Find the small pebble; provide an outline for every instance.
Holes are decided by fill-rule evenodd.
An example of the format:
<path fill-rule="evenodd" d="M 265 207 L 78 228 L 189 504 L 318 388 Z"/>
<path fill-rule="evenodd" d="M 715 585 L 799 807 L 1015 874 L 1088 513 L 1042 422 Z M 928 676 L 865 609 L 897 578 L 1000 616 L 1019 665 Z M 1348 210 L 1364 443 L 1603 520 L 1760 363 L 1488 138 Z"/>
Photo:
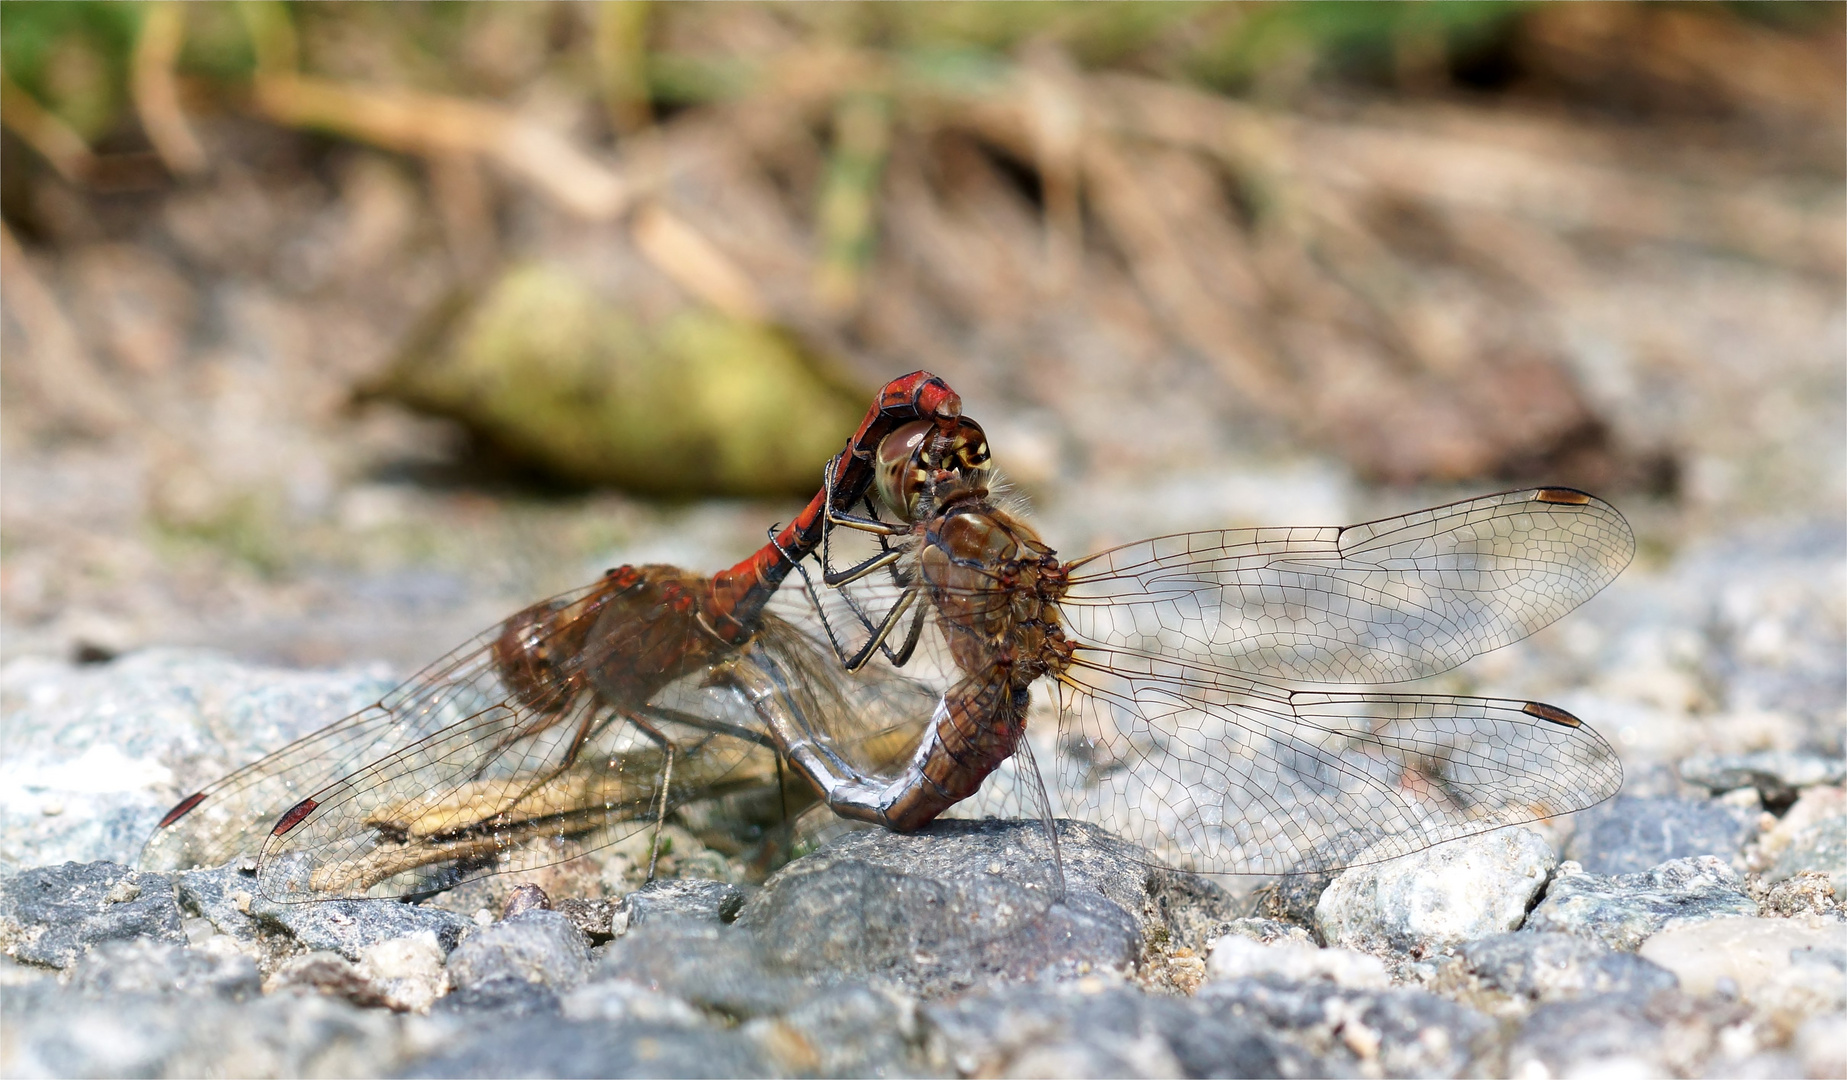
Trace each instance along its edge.
<path fill-rule="evenodd" d="M 1272 975 L 1296 982 L 1325 978 L 1340 986 L 1359 988 L 1389 986 L 1391 981 L 1384 962 L 1377 957 L 1346 948 L 1319 948 L 1307 942 L 1284 941 L 1269 946 L 1236 934 L 1229 934 L 1211 942 L 1206 971 L 1212 979 L 1226 979 Z"/>
<path fill-rule="evenodd" d="M 1557 860 L 1550 846 L 1536 833 L 1526 829 L 1506 829 L 1450 842 L 1388 862 L 1353 867 L 1336 877 L 1316 903 L 1316 926 L 1326 943 L 1362 949 L 1429 951 L 1518 927 Z"/>
<path fill-rule="evenodd" d="M 509 919 L 530 910 L 552 910 L 552 904 L 544 890 L 535 884 L 523 883 L 516 887 L 508 897 L 502 911 L 502 919 Z"/>

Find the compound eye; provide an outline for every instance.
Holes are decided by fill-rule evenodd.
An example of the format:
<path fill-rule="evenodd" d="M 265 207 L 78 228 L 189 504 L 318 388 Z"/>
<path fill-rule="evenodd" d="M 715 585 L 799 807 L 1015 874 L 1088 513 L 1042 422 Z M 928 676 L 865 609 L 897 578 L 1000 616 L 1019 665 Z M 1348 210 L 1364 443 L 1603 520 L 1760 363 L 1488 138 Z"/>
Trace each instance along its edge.
<path fill-rule="evenodd" d="M 973 420 L 961 417 L 946 438 L 943 459 L 943 468 L 963 474 L 985 475 L 991 468 L 992 464 L 984 430 Z"/>
<path fill-rule="evenodd" d="M 914 521 L 918 502 L 929 475 L 921 460 L 935 428 L 933 422 L 921 421 L 899 427 L 881 441 L 874 462 L 874 487 L 884 505 L 902 521 Z"/>

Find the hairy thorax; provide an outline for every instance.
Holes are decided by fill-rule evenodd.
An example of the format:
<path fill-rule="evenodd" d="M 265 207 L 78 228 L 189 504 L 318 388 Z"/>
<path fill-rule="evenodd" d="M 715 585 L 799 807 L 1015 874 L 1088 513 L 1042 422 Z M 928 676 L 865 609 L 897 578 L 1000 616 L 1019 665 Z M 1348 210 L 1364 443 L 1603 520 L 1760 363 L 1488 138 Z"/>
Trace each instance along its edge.
<path fill-rule="evenodd" d="M 1043 675 L 1064 669 L 1071 651 L 1058 618 L 1057 605 L 1066 587 L 1065 570 L 1052 551 L 1027 524 L 981 499 L 937 517 L 926 530 L 919 566 L 942 622 L 956 666 L 969 675 L 1005 673 L 1008 683 L 1023 687 Z"/>

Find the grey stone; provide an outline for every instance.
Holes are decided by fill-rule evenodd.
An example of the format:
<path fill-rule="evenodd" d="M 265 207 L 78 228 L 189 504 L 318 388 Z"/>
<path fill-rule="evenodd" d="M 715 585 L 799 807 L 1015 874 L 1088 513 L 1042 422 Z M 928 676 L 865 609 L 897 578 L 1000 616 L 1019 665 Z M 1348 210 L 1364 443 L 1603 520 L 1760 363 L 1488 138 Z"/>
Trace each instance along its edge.
<path fill-rule="evenodd" d="M 301 672 L 247 665 L 206 650 L 160 648 L 135 652 L 105 666 L 68 665 L 25 656 L 0 668 L 0 703 L 6 718 L 0 726 L 0 758 L 7 760 L 11 781 L 35 793 L 35 799 L 0 801 L 0 856 L 28 866 L 103 859 L 131 865 L 162 814 L 182 796 L 237 767 L 378 699 L 391 685 L 372 674 L 357 672 Z M 40 808 L 55 803 L 59 813 L 46 815 Z"/>
<path fill-rule="evenodd" d="M 93 999 L 105 999 L 112 995 L 133 994 L 181 997 L 209 996 L 236 1001 L 256 996 L 261 990 L 261 977 L 253 958 L 233 951 L 184 947 L 156 939 L 140 938 L 132 940 L 104 942 L 76 960 L 68 984 L 74 991 Z"/>
<path fill-rule="evenodd" d="M 921 1038 L 916 1002 L 900 993 L 861 985 L 846 985 L 818 996 L 774 1018 L 759 1018 L 743 1025 L 740 1032 L 758 1044 L 765 1059 L 775 1063 L 781 1073 L 830 1077 L 887 1076 L 912 1072 L 907 1063 L 921 1052 Z"/>
<path fill-rule="evenodd" d="M 1231 932 L 1250 937 L 1251 933 L 1278 935 L 1301 934 L 1306 939 L 1307 929 L 1284 924 L 1277 920 L 1247 917 L 1250 904 L 1248 898 L 1236 898 L 1217 882 L 1201 876 L 1164 870 L 1149 870 L 1143 881 L 1145 896 L 1144 935 L 1177 947 L 1186 947 L 1203 956 L 1212 941 Z"/>
<path fill-rule="evenodd" d="M 1691 1075 L 1709 1051 L 1714 1028 L 1729 1020 L 1742 1019 L 1744 1014 L 1708 1011 L 1678 991 L 1605 993 L 1537 1007 L 1508 1045 L 1507 1068 L 1509 1075 L 1569 1076 L 1594 1070 L 1600 1075 Z"/>
<path fill-rule="evenodd" d="M 1526 829 L 1506 829 L 1452 841 L 1397 859 L 1353 867 L 1339 875 L 1320 896 L 1316 909 L 1316 926 L 1324 942 L 1349 948 L 1407 950 L 1419 955 L 1447 946 L 1517 927 L 1557 861 L 1552 849 L 1538 834 Z"/>
<path fill-rule="evenodd" d="M 174 877 L 181 909 L 207 919 L 217 931 L 243 941 L 255 940 L 259 934 L 259 921 L 252 912 L 252 905 L 259 893 L 254 871 L 243 871 L 230 866 L 181 872 Z"/>
<path fill-rule="evenodd" d="M 1281 943 L 1317 944 L 1305 927 L 1292 923 L 1264 917 L 1246 917 L 1232 920 L 1221 927 L 1222 935 L 1235 935 L 1266 945 Z"/>
<path fill-rule="evenodd" d="M 567 918 L 594 944 L 600 944 L 626 931 L 630 919 L 628 907 L 624 901 L 602 898 L 564 898 L 557 902 L 555 909 Z"/>
<path fill-rule="evenodd" d="M 1680 762 L 1678 770 L 1682 778 L 1715 794 L 1746 787 L 1755 788 L 1765 803 L 1774 805 L 1791 803 L 1802 788 L 1825 784 L 1839 784 L 1847 779 L 1847 760 L 1810 753 L 1768 750 L 1736 755 L 1695 755 Z"/>
<path fill-rule="evenodd" d="M 1272 976 L 1207 983 L 1199 992 L 1198 1001 L 1210 1009 L 1253 1020 L 1268 1030 L 1285 1032 L 1326 1059 L 1357 1071 L 1377 1070 L 1388 1076 L 1455 1076 L 1481 1072 L 1480 1059 L 1491 1050 L 1497 1024 L 1486 1015 L 1423 990 L 1411 988 L 1351 989 L 1325 982 L 1295 983 Z"/>
<path fill-rule="evenodd" d="M 1338 875 L 1337 870 L 1283 876 L 1257 889 L 1257 914 L 1275 921 L 1311 929 L 1315 923 L 1315 911 L 1321 895 Z"/>
<path fill-rule="evenodd" d="M 1208 976 L 1217 980 L 1272 975 L 1291 981 L 1325 978 L 1342 985 L 1382 987 L 1390 984 L 1390 976 L 1383 961 L 1373 955 L 1339 947 L 1319 948 L 1311 942 L 1283 939 L 1270 946 L 1236 933 L 1226 935 L 1211 944 L 1207 965 Z"/>
<path fill-rule="evenodd" d="M 940 821 L 925 832 L 907 836 L 876 830 L 856 833 L 781 870 L 746 905 L 736 924 L 755 936 L 770 967 L 821 978 L 876 977 L 894 981 L 925 997 L 955 992 L 992 978 L 1027 980 L 1099 969 L 1128 970 L 1139 957 L 1144 939 L 1143 913 L 1147 910 L 1149 872 L 1125 844 L 1090 826 L 1060 823 L 1066 889 L 1062 902 L 1054 903 L 1043 855 L 1043 831 L 1036 823 Z"/>
<path fill-rule="evenodd" d="M 1035 987 L 979 992 L 923 1008 L 928 1062 L 963 1075 L 1158 1076 L 1163 1075 L 1268 1077 L 1330 1075 L 1329 1063 L 1267 1030 L 1260 1021 L 1228 1013 L 1207 1002 L 1151 995 L 1118 985 L 1087 992 Z"/>
<path fill-rule="evenodd" d="M 1835 884 L 1837 895 L 1847 883 L 1847 816 L 1835 816 L 1817 821 L 1796 833 L 1780 853 L 1765 876 L 1772 881 L 1784 880 L 1805 872 L 1824 874 Z"/>
<path fill-rule="evenodd" d="M 333 900 L 287 903 L 268 900 L 259 893 L 250 902 L 250 911 L 259 921 L 282 929 L 307 948 L 331 950 L 350 960 L 359 960 L 366 948 L 384 941 L 427 931 L 433 934 L 445 953 L 453 950 L 465 934 L 474 929 L 475 924 L 463 916 L 437 908 L 386 900 Z"/>
<path fill-rule="evenodd" d="M 0 942 L 15 959 L 56 968 L 67 968 L 85 949 L 103 942 L 147 937 L 179 945 L 187 943 L 172 883 L 165 875 L 139 873 L 117 863 L 97 862 L 28 869 L 0 881 Z"/>
<path fill-rule="evenodd" d="M 495 979 L 508 978 L 545 984 L 556 991 L 567 990 L 587 980 L 591 969 L 588 940 L 565 915 L 552 910 L 535 908 L 473 932 L 449 954 L 447 966 L 451 984 L 460 990 Z"/>
<path fill-rule="evenodd" d="M 322 949 L 289 958 L 273 974 L 269 987 L 271 993 L 286 990 L 299 990 L 337 997 L 362 1008 L 388 1007 L 389 1001 L 383 988 L 374 984 L 354 963 L 334 953 Z"/>
<path fill-rule="evenodd" d="M 1651 992 L 1678 987 L 1678 980 L 1671 972 L 1632 953 L 1614 951 L 1596 940 L 1557 932 L 1517 932 L 1496 935 L 1464 944 L 1460 951 L 1468 969 L 1486 985 L 1511 995 L 1547 1002 L 1613 992 Z"/>
<path fill-rule="evenodd" d="M 754 937 L 740 928 L 676 921 L 660 921 L 631 929 L 626 935 L 600 947 L 592 984 L 607 980 L 623 981 L 674 995 L 699 1008 L 737 1021 L 774 1015 L 808 1001 L 819 992 L 817 981 L 802 979 L 767 962 Z"/>
<path fill-rule="evenodd" d="M 607 978 L 592 981 L 573 990 L 561 999 L 562 1014 L 569 1019 L 607 1021 L 627 1020 L 695 1026 L 707 1023 L 706 1015 L 684 999 L 625 979 Z"/>
<path fill-rule="evenodd" d="M 1624 874 L 1641 872 L 1671 860 L 1710 855 L 1732 861 L 1755 832 L 1755 818 L 1713 801 L 1657 797 L 1622 796 L 1584 812 L 1566 849 L 1566 855 L 1593 874 Z"/>
<path fill-rule="evenodd" d="M 727 924 L 735 919 L 748 894 L 742 887 L 726 882 L 696 879 L 656 879 L 625 897 L 629 926 L 651 921 L 672 918 Z"/>
<path fill-rule="evenodd" d="M 427 1012 L 433 1003 L 449 990 L 450 982 L 443 952 L 433 933 L 419 933 L 378 943 L 364 950 L 357 969 L 387 1007 L 403 1011 Z"/>
<path fill-rule="evenodd" d="M 381 1010 L 360 1010 L 337 998 L 283 994 L 236 1002 L 215 996 L 191 997 L 121 994 L 97 1001 L 76 990 L 41 982 L 21 993 L 17 988 L 0 989 L 0 1008 L 6 1015 L 8 1038 L 0 1068 L 10 1077 L 128 1076 L 181 1078 L 203 1076 L 374 1076 L 391 1073 L 408 1055 L 403 1025 L 395 1015 Z"/>
<path fill-rule="evenodd" d="M 689 1029 L 681 1026 L 640 1022 L 584 1022 L 549 1016 L 526 1016 L 488 1025 L 471 1025 L 467 1032 L 444 1049 L 412 1063 L 398 1075 L 410 1077 L 755 1077 L 776 1075 L 753 1043 L 739 1032 L 713 1028 Z"/>
<path fill-rule="evenodd" d="M 549 985 L 509 975 L 501 975 L 452 990 L 435 1002 L 431 1012 L 441 1015 L 453 1015 L 489 1013 L 505 1018 L 539 1015 L 557 1015 L 562 1013 L 562 1001 L 557 991 Z"/>
<path fill-rule="evenodd" d="M 1607 876 L 1584 873 L 1570 863 L 1563 864 L 1548 887 L 1545 897 L 1529 916 L 1523 928 L 1534 931 L 1558 931 L 1599 939 L 1614 949 L 1634 952 L 1647 937 L 1667 927 L 1726 915 L 1758 915 L 1758 904 L 1744 892 L 1740 879 L 1727 863 L 1713 856 L 1669 861 L 1644 873 Z"/>

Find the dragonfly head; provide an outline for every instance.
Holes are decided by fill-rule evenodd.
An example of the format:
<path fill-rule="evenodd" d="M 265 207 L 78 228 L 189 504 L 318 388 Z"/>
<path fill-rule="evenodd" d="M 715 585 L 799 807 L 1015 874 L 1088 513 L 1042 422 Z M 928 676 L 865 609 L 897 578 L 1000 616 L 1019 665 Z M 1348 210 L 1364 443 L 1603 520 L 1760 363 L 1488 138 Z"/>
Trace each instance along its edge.
<path fill-rule="evenodd" d="M 874 464 L 874 485 L 884 505 L 903 522 L 914 522 L 931 507 L 939 506 L 958 495 L 987 493 L 992 466 L 985 433 L 977 422 L 962 416 L 948 421 L 921 421 L 901 426 L 881 441 Z"/>

